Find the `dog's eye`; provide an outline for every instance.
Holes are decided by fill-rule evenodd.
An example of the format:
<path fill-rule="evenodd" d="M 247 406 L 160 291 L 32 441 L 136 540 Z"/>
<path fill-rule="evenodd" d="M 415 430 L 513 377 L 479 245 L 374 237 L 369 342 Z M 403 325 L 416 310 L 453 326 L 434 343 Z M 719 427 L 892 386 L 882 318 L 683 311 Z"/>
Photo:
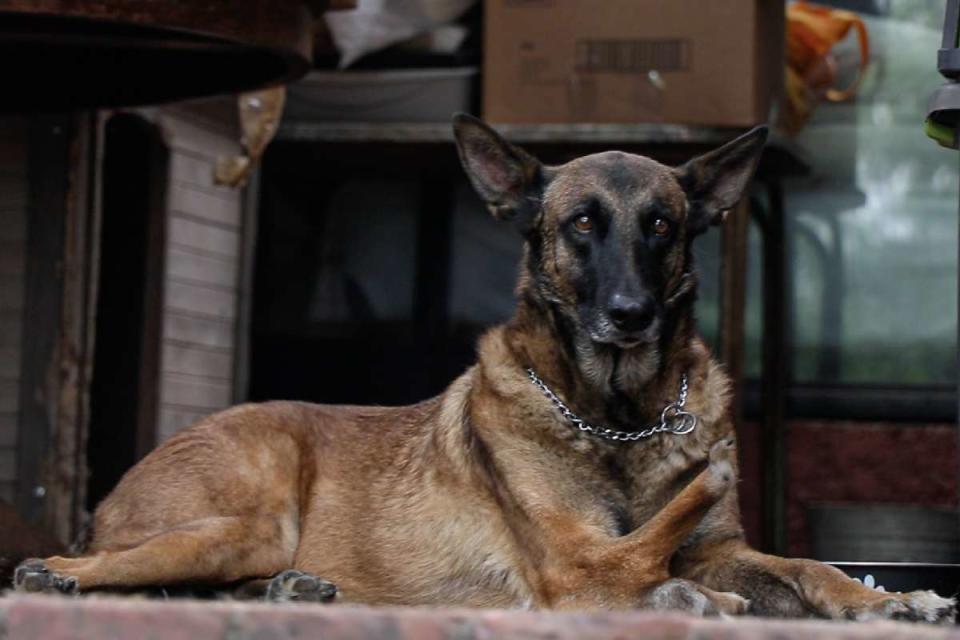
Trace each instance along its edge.
<path fill-rule="evenodd" d="M 652 225 L 652 229 L 655 235 L 659 237 L 664 237 L 669 234 L 670 228 L 670 223 L 666 219 L 662 218 L 656 218 Z"/>
<path fill-rule="evenodd" d="M 593 219 L 588 215 L 579 215 L 574 221 L 574 226 L 576 230 L 582 233 L 588 233 L 593 230 L 594 224 Z"/>

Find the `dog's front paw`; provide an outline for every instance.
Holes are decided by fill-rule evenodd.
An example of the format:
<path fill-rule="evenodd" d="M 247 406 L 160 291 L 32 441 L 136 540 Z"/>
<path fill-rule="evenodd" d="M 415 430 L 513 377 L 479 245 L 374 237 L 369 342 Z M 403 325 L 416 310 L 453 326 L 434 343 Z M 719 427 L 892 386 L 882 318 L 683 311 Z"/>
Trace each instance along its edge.
<path fill-rule="evenodd" d="M 722 494 L 735 480 L 735 460 L 736 452 L 734 438 L 725 438 L 712 446 L 709 453 L 709 487 L 717 494 Z"/>
<path fill-rule="evenodd" d="M 902 594 L 891 594 L 887 597 L 881 598 L 854 608 L 847 608 L 844 613 L 848 619 L 861 620 L 888 619 L 921 622 L 936 624 L 953 624 L 956 616 L 956 601 L 952 598 L 944 598 L 931 591 L 916 591 Z"/>
<path fill-rule="evenodd" d="M 721 615 L 738 616 L 745 615 L 750 611 L 751 605 L 751 601 L 734 592 L 713 592 L 710 596 Z"/>
<path fill-rule="evenodd" d="M 686 580 L 673 578 L 666 581 L 651 590 L 641 604 L 644 608 L 681 611 L 699 616 L 737 616 L 745 614 L 750 610 L 750 601 L 733 592 L 718 592 Z"/>
<path fill-rule="evenodd" d="M 42 559 L 28 559 L 16 567 L 14 574 L 14 587 L 17 592 L 38 593 L 59 593 L 73 595 L 78 592 L 78 582 L 76 577 L 62 575 L 49 570 Z"/>
<path fill-rule="evenodd" d="M 914 591 L 902 595 L 902 601 L 908 608 L 909 614 L 906 619 L 937 624 L 953 624 L 956 617 L 956 600 L 952 598 L 944 598 L 931 591 Z"/>
<path fill-rule="evenodd" d="M 331 602 L 338 596 L 338 588 L 331 582 L 297 570 L 286 570 L 273 577 L 268 585 L 266 595 L 266 600 L 280 602 L 294 601 L 305 602 Z"/>

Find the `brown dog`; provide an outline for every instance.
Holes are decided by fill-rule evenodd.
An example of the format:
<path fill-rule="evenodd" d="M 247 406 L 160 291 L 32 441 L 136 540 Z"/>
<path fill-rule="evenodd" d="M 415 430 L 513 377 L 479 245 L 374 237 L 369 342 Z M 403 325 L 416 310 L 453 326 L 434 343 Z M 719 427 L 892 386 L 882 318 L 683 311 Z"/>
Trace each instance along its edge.
<path fill-rule="evenodd" d="M 131 470 L 97 510 L 88 556 L 27 561 L 14 578 L 21 590 L 79 591 L 193 583 L 230 584 L 253 580 L 273 599 L 325 600 L 340 588 L 344 599 L 356 602 L 554 608 L 676 608 L 698 613 L 718 612 L 861 619 L 879 617 L 948 622 L 955 604 L 930 592 L 877 593 L 818 562 L 776 558 L 753 551 L 744 542 L 737 509 L 735 456 L 728 410 L 728 381 L 696 333 L 692 312 L 696 283 L 690 243 L 740 200 L 755 169 L 767 132 L 761 127 L 676 170 L 635 155 L 613 152 L 587 156 L 558 167 L 546 167 L 474 118 L 458 116 L 454 129 L 467 175 L 497 218 L 514 220 L 526 240 L 515 317 L 480 340 L 479 361 L 439 397 L 402 408 L 337 407 L 284 402 L 240 406 L 211 417 L 171 438 Z"/>

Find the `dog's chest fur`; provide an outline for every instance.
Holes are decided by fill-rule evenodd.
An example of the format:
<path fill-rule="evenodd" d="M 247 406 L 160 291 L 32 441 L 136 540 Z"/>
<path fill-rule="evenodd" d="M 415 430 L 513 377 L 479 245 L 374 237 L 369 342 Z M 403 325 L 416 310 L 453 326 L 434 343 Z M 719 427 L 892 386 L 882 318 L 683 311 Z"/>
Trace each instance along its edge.
<path fill-rule="evenodd" d="M 576 509 L 586 521 L 595 523 L 611 535 L 618 536 L 624 535 L 641 526 L 672 498 L 698 473 L 705 467 L 709 447 L 696 436 L 680 441 L 684 436 L 661 434 L 648 440 L 627 444 L 588 443 L 578 455 L 582 457 L 579 464 L 571 464 L 551 480 L 563 484 L 565 495 L 575 496 Z M 703 432 L 711 431 L 710 425 L 700 424 Z"/>
<path fill-rule="evenodd" d="M 527 454 L 514 462 L 523 466 L 524 486 L 537 488 L 529 501 L 538 506 L 550 501 L 552 496 L 561 497 L 564 504 L 552 506 L 569 510 L 579 519 L 613 535 L 623 535 L 641 526 L 705 467 L 709 448 L 727 434 L 728 378 L 703 350 L 703 356 L 689 372 L 690 388 L 686 409 L 698 416 L 697 428 L 685 436 L 665 433 L 632 443 L 606 441 L 589 434 L 580 433 L 530 381 L 516 375 L 516 365 L 511 376 L 497 366 L 487 370 L 499 373 L 496 382 L 485 376 L 500 398 L 516 410 L 504 409 L 503 420 L 522 426 L 515 436 L 500 444 L 500 448 L 519 448 L 518 439 L 535 439 Z"/>
<path fill-rule="evenodd" d="M 600 472 L 605 478 L 606 487 L 601 503 L 608 506 L 613 524 L 611 534 L 626 535 L 648 520 L 656 511 L 681 489 L 686 480 L 693 476 L 690 470 L 698 470 L 703 467 L 697 460 L 692 459 L 681 450 L 666 443 L 655 443 L 662 446 L 656 446 L 642 452 L 636 450 L 617 452 L 602 457 Z M 638 450 L 644 445 L 634 446 Z"/>

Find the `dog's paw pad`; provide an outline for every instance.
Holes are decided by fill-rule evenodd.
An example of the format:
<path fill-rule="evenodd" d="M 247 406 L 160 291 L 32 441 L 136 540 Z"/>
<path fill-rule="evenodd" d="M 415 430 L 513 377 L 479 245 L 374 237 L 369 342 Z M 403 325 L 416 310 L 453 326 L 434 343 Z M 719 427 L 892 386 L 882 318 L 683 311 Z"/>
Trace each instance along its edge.
<path fill-rule="evenodd" d="M 902 602 L 906 605 L 908 612 L 906 619 L 936 624 L 952 624 L 956 617 L 956 601 L 952 598 L 944 598 L 931 591 L 914 591 L 903 595 Z"/>
<path fill-rule="evenodd" d="M 880 599 L 855 608 L 849 608 L 844 612 L 846 618 L 859 621 L 883 619 L 930 623 L 935 624 L 952 624 L 956 616 L 956 603 L 954 599 L 941 597 L 931 591 L 917 591 L 903 594 L 893 594 L 889 597 Z"/>
<path fill-rule="evenodd" d="M 751 601 L 734 592 L 715 592 L 712 597 L 714 603 L 719 612 L 723 615 L 738 616 L 747 614 L 750 611 Z"/>
<path fill-rule="evenodd" d="M 266 598 L 269 601 L 331 602 L 338 596 L 338 588 L 331 582 L 297 570 L 287 570 L 274 577 L 270 582 L 267 589 Z"/>
<path fill-rule="evenodd" d="M 23 562 L 14 570 L 14 587 L 16 591 L 28 593 L 60 593 L 70 595 L 76 594 L 79 589 L 77 577 L 60 575 L 49 570 L 41 559 L 31 559 Z"/>

